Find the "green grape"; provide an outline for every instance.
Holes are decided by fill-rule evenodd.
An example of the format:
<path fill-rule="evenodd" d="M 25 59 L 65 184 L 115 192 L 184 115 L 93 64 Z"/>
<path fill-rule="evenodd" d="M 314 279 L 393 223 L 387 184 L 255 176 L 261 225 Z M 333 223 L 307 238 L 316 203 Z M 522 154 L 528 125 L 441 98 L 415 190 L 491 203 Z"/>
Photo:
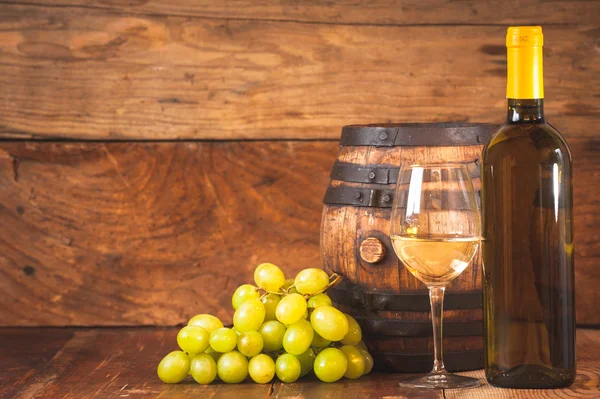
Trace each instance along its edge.
<path fill-rule="evenodd" d="M 240 305 L 240 307 L 234 312 L 233 322 L 235 329 L 242 333 L 249 331 L 257 331 L 264 321 L 266 313 L 264 304 L 258 299 L 249 299 Z"/>
<path fill-rule="evenodd" d="M 328 346 L 331 342 L 330 340 L 327 340 L 322 337 L 315 331 L 314 334 L 313 340 L 311 344 L 311 347 L 318 348 L 324 348 Z"/>
<path fill-rule="evenodd" d="M 301 365 L 299 360 L 294 356 L 290 354 L 286 353 L 277 358 L 277 360 L 275 364 L 276 374 L 279 379 L 280 380 L 285 383 L 291 383 L 296 381 L 300 377 L 301 371 Z"/>
<path fill-rule="evenodd" d="M 348 364 L 347 358 L 341 350 L 334 348 L 328 348 L 321 351 L 316 357 L 314 365 L 314 371 L 316 376 L 323 382 L 333 382 L 337 381 L 343 377 L 347 370 Z"/>
<path fill-rule="evenodd" d="M 310 317 L 311 323 L 315 331 L 324 338 L 331 341 L 339 341 L 345 337 L 349 329 L 347 317 L 340 311 L 331 306 L 321 306 L 314 309 Z"/>
<path fill-rule="evenodd" d="M 308 309 L 312 309 L 316 308 L 320 306 L 332 306 L 332 301 L 328 295 L 324 293 L 321 293 L 316 295 L 309 298 L 307 303 Z"/>
<path fill-rule="evenodd" d="M 256 268 L 254 274 L 254 279 L 256 284 L 260 287 L 267 291 L 277 292 L 284 286 L 285 282 L 285 278 L 284 274 L 281 269 L 277 266 L 273 264 L 269 263 L 263 263 Z"/>
<path fill-rule="evenodd" d="M 360 348 L 358 348 L 365 361 L 365 369 L 363 375 L 366 375 L 370 373 L 373 367 L 374 363 L 372 356 L 369 354 L 367 350 Z"/>
<path fill-rule="evenodd" d="M 225 353 L 231 351 L 236 347 L 237 341 L 237 334 L 232 330 L 228 328 L 219 328 L 211 333 L 210 340 L 210 344 L 211 348 L 217 352 Z"/>
<path fill-rule="evenodd" d="M 347 317 L 349 327 L 348 332 L 340 342 L 344 345 L 356 345 L 360 343 L 362 339 L 362 333 L 361 328 L 357 321 L 351 316 L 345 313 L 346 319 Z"/>
<path fill-rule="evenodd" d="M 299 355 L 305 352 L 309 349 L 314 337 L 314 331 L 311 325 L 307 320 L 302 319 L 288 326 L 283 338 L 283 346 L 286 352 L 295 355 Z"/>
<path fill-rule="evenodd" d="M 202 327 L 210 334 L 215 330 L 219 328 L 223 328 L 224 326 L 220 320 L 214 316 L 207 314 L 200 314 L 193 317 L 188 323 L 189 326 L 197 326 Z"/>
<path fill-rule="evenodd" d="M 259 299 L 260 295 L 258 288 L 250 284 L 245 284 L 238 287 L 235 291 L 232 297 L 232 306 L 236 311 L 240 305 L 244 302 L 249 299 Z"/>
<path fill-rule="evenodd" d="M 289 294 L 299 294 L 298 290 L 294 287 L 291 287 L 288 291 Z"/>
<path fill-rule="evenodd" d="M 301 319 L 304 315 L 307 310 L 307 306 L 306 301 L 302 295 L 298 294 L 289 294 L 281 299 L 279 303 L 276 308 L 276 316 L 279 321 L 284 324 L 291 324 Z"/>
<path fill-rule="evenodd" d="M 269 294 L 264 296 L 261 300 L 265 307 L 266 314 L 265 315 L 265 321 L 276 320 L 276 308 L 278 304 L 281 300 L 281 296 L 276 294 Z"/>
<path fill-rule="evenodd" d="M 187 354 L 181 351 L 172 351 L 161 360 L 157 368 L 158 377 L 165 383 L 179 383 L 188 375 L 190 368 L 190 360 Z"/>
<path fill-rule="evenodd" d="M 296 356 L 299 361 L 301 365 L 301 372 L 300 377 L 303 377 L 312 371 L 314 363 L 316 356 L 313 349 L 309 348 L 308 350 L 301 354 Z"/>
<path fill-rule="evenodd" d="M 264 343 L 262 336 L 259 332 L 255 331 L 250 331 L 242 333 L 238 338 L 237 345 L 238 351 L 245 356 L 250 357 L 256 356 L 262 351 Z"/>
<path fill-rule="evenodd" d="M 200 384 L 205 385 L 209 384 L 215 380 L 217 373 L 217 366 L 215 360 L 208 354 L 197 354 L 192 358 L 190 366 L 190 373 L 195 381 Z"/>
<path fill-rule="evenodd" d="M 329 283 L 329 276 L 323 270 L 315 268 L 308 268 L 299 272 L 295 279 L 294 284 L 300 294 L 313 295 L 323 291 L 326 289 Z"/>
<path fill-rule="evenodd" d="M 357 348 L 362 349 L 366 351 L 368 351 L 368 349 L 365 343 L 361 340 L 358 344 L 355 345 Z"/>
<path fill-rule="evenodd" d="M 365 370 L 365 360 L 360 351 L 360 350 L 353 346 L 349 345 L 344 345 L 340 349 L 346 357 L 347 361 L 347 369 L 344 375 L 347 378 L 351 379 L 355 379 L 360 378 L 363 374 Z"/>
<path fill-rule="evenodd" d="M 209 355 L 213 358 L 216 363 L 222 354 L 221 352 L 218 352 L 209 346 L 207 350 L 206 349 L 205 354 Z"/>
<path fill-rule="evenodd" d="M 210 335 L 203 327 L 195 326 L 184 326 L 179 332 L 177 336 L 177 343 L 181 349 L 189 354 L 196 354 L 204 352 L 208 348 L 209 344 Z"/>
<path fill-rule="evenodd" d="M 271 357 L 265 354 L 260 354 L 253 357 L 249 362 L 248 370 L 250 376 L 253 381 L 260 384 L 264 384 L 270 382 L 273 378 L 275 374 L 275 363 Z"/>
<path fill-rule="evenodd" d="M 217 363 L 218 376 L 223 382 L 233 384 L 242 382 L 248 376 L 248 362 L 247 358 L 237 351 L 230 351 L 222 355 Z"/>
<path fill-rule="evenodd" d="M 284 290 L 288 290 L 294 283 L 294 279 L 290 278 L 291 279 L 286 279 L 283 286 Z"/>
<path fill-rule="evenodd" d="M 285 334 L 286 330 L 285 326 L 278 321 L 273 320 L 271 321 L 267 321 L 260 327 L 259 331 L 263 339 L 264 346 L 264 350 L 271 351 L 280 351 L 283 347 L 283 338 Z"/>

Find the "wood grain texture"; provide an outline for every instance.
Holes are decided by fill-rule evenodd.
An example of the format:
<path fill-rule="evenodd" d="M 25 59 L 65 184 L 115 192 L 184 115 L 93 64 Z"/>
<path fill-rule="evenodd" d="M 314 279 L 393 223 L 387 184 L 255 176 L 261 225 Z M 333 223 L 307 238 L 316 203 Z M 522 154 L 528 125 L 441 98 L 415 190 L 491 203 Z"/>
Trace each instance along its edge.
<path fill-rule="evenodd" d="M 71 330 L 72 338 L 68 340 L 57 354 L 39 370 L 33 370 L 19 391 L 7 391 L 7 397 L 23 399 L 44 398 L 120 398 L 124 397 L 141 398 L 159 397 L 166 398 L 197 397 L 210 397 L 228 399 L 237 399 L 241 397 L 269 397 L 270 385 L 247 384 L 239 385 L 231 385 L 220 383 L 208 386 L 200 386 L 189 377 L 185 382 L 175 385 L 162 384 L 156 374 L 156 366 L 163 356 L 173 350 L 177 350 L 176 337 L 177 329 L 88 329 L 86 330 Z M 31 330 L 37 334 L 28 334 L 30 344 L 34 344 L 35 339 L 45 342 L 45 333 L 54 329 Z M 14 330 L 0 330 L 2 348 L 9 346 L 11 340 L 6 340 Z M 42 360 L 33 350 L 24 350 L 19 356 L 29 356 L 38 361 Z"/>
<path fill-rule="evenodd" d="M 252 271 L 260 263 L 269 261 L 279 265 L 292 276 L 305 267 L 320 267 L 319 230 L 323 194 L 327 186 L 329 171 L 335 157 L 336 143 L 267 142 L 249 143 L 36 143 L 0 143 L 0 212 L 3 226 L 0 233 L 0 325 L 173 325 L 185 322 L 196 313 L 213 313 L 229 324 L 232 316 L 231 295 L 237 286 L 252 281 Z"/>
<path fill-rule="evenodd" d="M 170 325 L 184 322 L 192 315 L 204 311 L 216 313 L 227 322 L 231 316 L 229 297 L 237 285 L 251 280 L 251 269 L 262 261 L 273 261 L 292 273 L 304 267 L 320 266 L 319 235 L 323 196 L 339 144 L 331 142 L 114 143 L 0 142 L 0 217 L 3 222 L 0 239 L 0 325 L 128 325 L 147 324 Z M 593 138 L 572 138 L 570 144 L 574 158 L 576 285 L 578 323 L 600 324 L 598 311 L 600 271 L 596 266 L 600 257 L 600 232 L 597 227 L 600 204 L 595 193 L 600 171 L 596 164 L 600 149 L 600 142 Z M 389 269 L 389 281 L 398 281 L 398 270 Z"/>
<path fill-rule="evenodd" d="M 377 263 L 381 261 L 386 255 L 386 251 L 385 247 L 382 242 L 378 239 L 374 237 L 370 237 L 361 242 L 359 249 L 361 258 L 364 261 L 368 263 Z"/>
<path fill-rule="evenodd" d="M 279 138 L 338 138 L 340 126 L 350 123 L 441 120 L 501 122 L 505 111 L 505 24 L 497 25 L 380 25 L 313 23 L 270 20 L 229 19 L 162 15 L 157 9 L 136 15 L 113 1 L 83 7 L 0 4 L 0 134 L 19 137 L 67 137 L 88 139 Z M 598 135 L 592 127 L 600 125 L 600 86 L 599 37 L 598 19 L 588 19 L 600 13 L 600 2 L 579 2 L 571 9 L 562 1 L 545 6 L 565 10 L 551 16 L 561 21 L 565 13 L 590 24 L 545 26 L 545 81 L 547 88 L 547 116 L 569 137 Z M 423 2 L 418 12 L 429 8 L 429 15 L 450 15 L 442 7 L 478 9 L 478 2 L 440 2 L 440 8 L 431 7 L 435 2 Z M 528 19 L 537 19 L 541 15 L 538 2 L 528 4 Z M 508 7 L 484 5 L 490 15 Z M 356 2 L 352 10 L 375 8 L 364 2 Z M 157 8 L 161 3 L 133 2 Z M 381 15 L 395 6 L 392 2 L 381 11 Z M 330 8 L 343 16 L 338 5 Z M 314 16 L 325 6 L 315 6 Z M 307 6 L 299 6 L 300 15 Z M 489 21 L 478 15 L 477 21 Z"/>
<path fill-rule="evenodd" d="M 66 343 L 74 337 L 74 331 L 70 329 L 48 329 L 43 331 L 21 328 L 0 330 L 0 372 L 0 398 L 11 398 L 30 387 L 39 374 L 59 357 Z"/>
<path fill-rule="evenodd" d="M 299 382 L 291 384 L 283 384 L 275 380 L 271 384 L 259 385 L 247 381 L 236 386 L 216 382 L 208 386 L 200 386 L 189 378 L 180 384 L 172 385 L 162 384 L 156 375 L 156 365 L 165 354 L 176 349 L 176 339 L 177 329 L 135 328 L 72 329 L 0 329 L 0 362 L 6 369 L 21 369 L 23 375 L 3 373 L 0 397 L 5 398 L 51 399 L 58 398 L 144 398 L 148 397 L 173 398 L 213 398 L 236 399 L 244 397 L 253 398 L 292 398 L 353 399 L 357 398 L 448 399 L 510 398 L 529 399 L 598 398 L 600 394 L 600 330 L 577 330 L 578 353 L 578 374 L 574 385 L 568 389 L 552 390 L 509 390 L 490 387 L 486 384 L 479 388 L 441 391 L 400 389 L 396 384 L 401 380 L 409 378 L 410 374 L 381 374 L 375 373 L 357 380 L 344 379 L 337 383 L 330 384 L 320 383 L 313 377 L 307 377 Z M 483 371 L 463 373 L 483 379 Z M 30 369 L 23 368 L 23 358 L 29 359 Z M 49 360 L 46 350 L 57 351 Z M 18 383 L 18 389 L 10 389 Z"/>
<path fill-rule="evenodd" d="M 418 390 L 402 388 L 398 387 L 398 382 L 406 378 L 410 374 L 389 374 L 373 373 L 373 374 L 354 380 L 343 379 L 335 383 L 329 384 L 322 383 L 314 377 L 292 384 L 286 384 L 278 382 L 274 383 L 274 388 L 271 398 L 283 399 L 284 398 L 290 399 L 295 398 L 302 399 L 306 398 L 333 399 L 357 399 L 372 398 L 405 399 L 444 399 L 443 392 L 435 390 Z"/>
<path fill-rule="evenodd" d="M 600 201 L 598 197 L 598 186 L 600 182 L 600 139 L 591 140 L 570 140 L 569 143 L 573 157 L 574 211 L 575 233 L 574 241 L 575 249 L 575 268 L 577 323 L 600 325 L 600 313 L 597 308 L 600 301 L 600 292 L 598 288 L 600 284 L 600 270 L 598 266 L 600 257 Z"/>
<path fill-rule="evenodd" d="M 58 7 L 69 5 L 86 8 L 100 8 L 122 13 L 139 14 L 156 14 L 205 18 L 240 19 L 264 19 L 284 21 L 318 22 L 332 24 L 363 24 L 372 25 L 381 24 L 404 25 L 427 24 L 531 24 L 534 19 L 536 24 L 565 24 L 596 23 L 595 13 L 599 12 L 596 5 L 588 1 L 570 1 L 560 0 L 549 3 L 541 0 L 535 0 L 524 3 L 516 0 L 505 1 L 501 4 L 492 2 L 468 1 L 455 2 L 450 0 L 396 0 L 381 2 L 374 2 L 362 0 L 337 0 L 333 2 L 299 2 L 292 0 L 236 0 L 224 2 L 184 0 L 171 1 L 157 0 L 145 0 L 125 1 L 113 0 L 97 2 L 82 0 L 42 0 L 39 5 Z"/>

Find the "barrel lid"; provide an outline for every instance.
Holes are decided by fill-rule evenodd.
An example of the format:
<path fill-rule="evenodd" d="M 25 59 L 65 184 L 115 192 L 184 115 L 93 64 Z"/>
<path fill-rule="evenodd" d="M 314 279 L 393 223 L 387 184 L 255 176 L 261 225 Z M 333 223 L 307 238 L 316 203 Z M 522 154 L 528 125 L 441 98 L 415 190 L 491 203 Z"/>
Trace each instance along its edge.
<path fill-rule="evenodd" d="M 343 127 L 340 142 L 340 146 L 368 146 L 383 147 L 406 146 L 455 146 L 482 145 L 487 143 L 499 125 L 483 123 L 443 122 L 439 123 L 410 123 L 351 125 Z"/>

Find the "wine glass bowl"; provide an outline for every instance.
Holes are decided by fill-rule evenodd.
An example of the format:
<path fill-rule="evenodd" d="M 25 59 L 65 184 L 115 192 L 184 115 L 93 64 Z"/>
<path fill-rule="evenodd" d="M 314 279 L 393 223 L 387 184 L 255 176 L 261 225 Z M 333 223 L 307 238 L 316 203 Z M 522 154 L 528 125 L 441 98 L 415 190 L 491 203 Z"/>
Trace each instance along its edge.
<path fill-rule="evenodd" d="M 460 275 L 469 265 L 479 246 L 481 232 L 479 211 L 472 182 L 465 164 L 429 164 L 421 165 L 401 166 L 392 209 L 390 236 L 395 253 L 412 275 L 424 283 L 429 289 L 432 312 L 434 347 L 434 367 L 428 375 L 404 381 L 400 385 L 404 387 L 433 388 L 456 388 L 480 385 L 480 380 L 450 374 L 445 369 L 442 356 L 442 328 L 443 300 L 446 285 Z"/>

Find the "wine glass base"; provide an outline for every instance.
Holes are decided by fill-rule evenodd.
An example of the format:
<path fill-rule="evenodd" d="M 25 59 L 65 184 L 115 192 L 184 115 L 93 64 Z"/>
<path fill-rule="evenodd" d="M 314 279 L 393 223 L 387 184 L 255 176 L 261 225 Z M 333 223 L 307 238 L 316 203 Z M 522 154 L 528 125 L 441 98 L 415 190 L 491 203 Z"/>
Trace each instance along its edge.
<path fill-rule="evenodd" d="M 479 379 L 446 373 L 435 374 L 431 373 L 427 375 L 418 377 L 410 378 L 399 383 L 399 386 L 405 388 L 415 388 L 438 389 L 452 389 L 459 388 L 476 387 L 481 385 L 481 381 Z"/>

